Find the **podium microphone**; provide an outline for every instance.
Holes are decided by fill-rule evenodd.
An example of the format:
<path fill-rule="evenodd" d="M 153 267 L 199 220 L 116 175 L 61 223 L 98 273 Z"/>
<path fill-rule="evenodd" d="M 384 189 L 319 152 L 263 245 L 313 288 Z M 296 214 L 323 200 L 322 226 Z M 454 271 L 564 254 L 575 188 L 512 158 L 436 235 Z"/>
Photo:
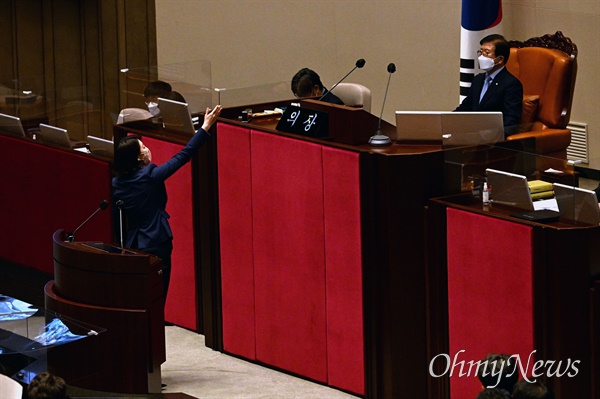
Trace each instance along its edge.
<path fill-rule="evenodd" d="M 335 87 L 336 87 L 353 72 L 356 68 L 363 68 L 366 62 L 365 60 L 361 58 L 362 59 L 357 60 L 355 64 L 355 67 L 349 72 L 339 81 L 329 90 L 325 93 L 318 99 L 319 101 L 323 99 L 326 95 L 327 93 L 332 92 Z"/>
<path fill-rule="evenodd" d="M 381 128 L 381 121 L 384 108 L 390 83 L 391 78 L 391 74 L 396 71 L 396 67 L 394 63 L 390 63 L 387 68 L 389 75 L 383 102 L 380 116 L 378 124 L 378 128 L 375 134 L 369 138 L 368 143 L 373 146 L 386 146 L 392 143 L 390 138 L 382 133 Z"/>
<path fill-rule="evenodd" d="M 120 200 L 119 200 L 114 204 L 118 207 L 119 211 L 120 235 L 120 241 L 121 249 L 122 251 L 124 247 L 123 244 L 123 222 L 122 215 L 123 211 L 124 201 Z"/>
<path fill-rule="evenodd" d="M 99 208 L 94 211 L 88 218 L 71 233 L 67 233 L 67 238 L 69 242 L 74 242 L 75 240 L 75 235 L 78 230 L 82 227 L 97 213 L 101 210 L 105 210 L 108 207 L 109 203 L 107 200 L 102 200 L 99 205 Z"/>

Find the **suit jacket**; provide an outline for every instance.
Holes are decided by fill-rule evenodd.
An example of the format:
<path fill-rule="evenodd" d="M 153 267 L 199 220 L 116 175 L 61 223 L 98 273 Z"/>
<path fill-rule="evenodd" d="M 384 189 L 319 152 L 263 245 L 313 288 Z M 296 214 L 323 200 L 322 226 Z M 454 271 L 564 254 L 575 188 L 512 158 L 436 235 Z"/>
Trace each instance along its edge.
<path fill-rule="evenodd" d="M 480 103 L 479 98 L 482 90 L 486 73 L 482 73 L 475 76 L 468 94 L 459 106 L 454 111 L 501 111 L 503 114 L 503 124 L 505 128 L 505 136 L 515 132 L 520 120 L 522 111 L 523 89 L 521 82 L 504 67 L 493 80 Z"/>
<path fill-rule="evenodd" d="M 331 92 L 324 88 L 324 93 L 323 97 L 321 101 L 335 104 L 340 105 L 345 105 L 343 101 L 341 99 Z"/>
<path fill-rule="evenodd" d="M 124 237 L 124 245 L 130 248 L 143 250 L 143 249 L 157 246 L 171 240 L 173 236 L 168 220 L 170 215 L 166 212 L 167 196 L 165 181 L 191 159 L 192 155 L 196 153 L 198 149 L 211 136 L 201 128 L 190 140 L 184 148 L 163 165 L 150 164 L 134 172 L 118 176 L 112 179 L 113 195 L 113 210 L 118 211 L 114 204 L 119 200 L 124 201 L 123 213 L 127 220 Z M 118 222 L 114 229 L 119 229 Z"/>

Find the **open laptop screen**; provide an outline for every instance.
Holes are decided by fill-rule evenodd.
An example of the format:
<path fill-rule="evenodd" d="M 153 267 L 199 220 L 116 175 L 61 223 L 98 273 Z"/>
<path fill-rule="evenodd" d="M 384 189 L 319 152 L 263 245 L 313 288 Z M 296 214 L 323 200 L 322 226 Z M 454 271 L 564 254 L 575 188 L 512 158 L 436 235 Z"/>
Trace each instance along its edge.
<path fill-rule="evenodd" d="M 444 142 L 445 145 L 469 145 L 490 144 L 504 141 L 504 133 L 502 112 L 447 112 L 442 115 L 442 129 L 444 135 L 451 135 Z"/>
<path fill-rule="evenodd" d="M 109 140 L 90 135 L 88 135 L 87 138 L 91 154 L 98 155 L 110 158 L 114 158 L 114 144 L 112 140 Z"/>
<path fill-rule="evenodd" d="M 488 185 L 491 185 L 491 199 L 493 204 L 498 204 L 505 205 L 529 211 L 533 211 L 534 207 L 526 177 L 525 176 L 502 171 L 488 168 L 486 171 Z"/>
<path fill-rule="evenodd" d="M 561 218 L 571 221 L 590 224 L 600 224 L 600 209 L 598 205 L 598 199 L 595 192 L 593 191 L 571 186 L 565 185 L 558 183 L 554 183 L 553 187 Z"/>
<path fill-rule="evenodd" d="M 53 144 L 67 148 L 72 148 L 71 142 L 67 130 L 57 127 L 41 123 L 39 126 L 41 135 L 42 142 Z"/>
<path fill-rule="evenodd" d="M 193 135 L 196 130 L 194 127 L 191 115 L 188 108 L 188 104 L 162 98 L 158 98 L 158 105 L 164 126 L 169 129 L 174 130 Z"/>
<path fill-rule="evenodd" d="M 436 111 L 395 111 L 396 119 L 397 140 L 402 141 L 441 141 L 443 133 L 442 126 L 442 112 Z"/>
<path fill-rule="evenodd" d="M 440 111 L 396 111 L 397 141 L 433 141 L 442 142 L 446 145 L 474 145 L 496 143 L 504 140 L 502 112 L 462 112 Z"/>
<path fill-rule="evenodd" d="M 10 115 L 0 113 L 0 130 L 4 132 L 12 134 L 16 136 L 25 137 L 25 133 L 20 119 L 21 118 Z"/>

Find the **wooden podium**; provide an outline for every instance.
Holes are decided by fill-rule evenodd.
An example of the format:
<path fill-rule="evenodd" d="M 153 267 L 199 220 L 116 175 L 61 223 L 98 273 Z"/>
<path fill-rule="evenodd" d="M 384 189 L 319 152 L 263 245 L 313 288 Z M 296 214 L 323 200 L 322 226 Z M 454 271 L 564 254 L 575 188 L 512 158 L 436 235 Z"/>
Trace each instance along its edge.
<path fill-rule="evenodd" d="M 255 104 L 223 110 L 216 128 L 216 166 L 211 168 L 219 182 L 210 200 L 217 200 L 218 230 L 212 235 L 219 238 L 219 256 L 212 291 L 220 300 L 222 351 L 368 398 L 427 397 L 427 356 L 425 248 L 425 206 L 429 198 L 443 194 L 444 156 L 441 145 L 414 145 L 395 142 L 395 126 L 382 120 L 381 130 L 394 141 L 389 147 L 368 146 L 368 139 L 378 131 L 378 118 L 366 111 L 312 100 L 300 100 L 300 107 L 328 113 L 327 138 L 309 137 L 277 130 L 279 117 L 258 117 L 244 123 L 238 119 L 244 109 L 263 110 L 286 104 Z"/>
<path fill-rule="evenodd" d="M 467 193 L 430 200 L 428 211 L 428 240 L 430 247 L 428 268 L 430 341 L 430 354 L 457 354 L 459 361 L 480 360 L 489 352 L 515 354 L 525 364 L 531 355 L 531 364 L 539 362 L 534 374 L 547 385 L 555 398 L 598 398 L 597 384 L 599 380 L 598 359 L 598 276 L 600 227 L 592 225 L 577 225 L 565 220 L 548 223 L 538 223 L 514 217 L 520 210 L 498 204 L 484 205 Z M 432 362 L 431 397 L 472 398 L 482 389 L 477 377 L 444 374 L 442 361 Z M 568 375 L 552 372 L 559 363 L 563 369 L 576 360 L 577 370 Z"/>
<path fill-rule="evenodd" d="M 45 305 L 46 309 L 107 329 L 94 340 L 83 340 L 80 345 L 76 342 L 50 354 L 48 360 L 48 369 L 65 379 L 70 385 L 96 390 L 125 393 L 161 392 L 160 366 L 166 359 L 165 344 L 162 275 L 161 276 L 162 261 L 157 257 L 142 252 L 97 242 L 67 242 L 64 230 L 58 230 L 53 236 L 54 269 L 55 279 L 45 285 Z"/>
<path fill-rule="evenodd" d="M 329 124 L 328 129 L 330 138 L 334 141 L 340 143 L 354 145 L 359 145 L 368 143 L 370 137 L 376 133 L 379 120 L 378 117 L 362 109 L 328 103 L 315 100 L 305 99 L 301 101 L 301 107 L 318 111 L 327 112 L 329 116 Z M 394 125 L 382 120 L 381 126 L 382 133 L 394 141 L 396 138 L 396 129 Z"/>

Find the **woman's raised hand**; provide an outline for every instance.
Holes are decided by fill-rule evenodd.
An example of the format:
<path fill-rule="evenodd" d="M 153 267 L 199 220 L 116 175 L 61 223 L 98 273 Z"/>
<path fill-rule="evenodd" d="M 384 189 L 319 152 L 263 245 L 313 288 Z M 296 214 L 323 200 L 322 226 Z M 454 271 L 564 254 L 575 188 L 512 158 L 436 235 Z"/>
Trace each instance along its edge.
<path fill-rule="evenodd" d="M 217 105 L 211 110 L 210 108 L 206 108 L 206 112 L 204 117 L 204 121 L 202 127 L 205 131 L 208 131 L 216 121 L 221 112 L 222 108 L 222 106 L 221 105 Z"/>

